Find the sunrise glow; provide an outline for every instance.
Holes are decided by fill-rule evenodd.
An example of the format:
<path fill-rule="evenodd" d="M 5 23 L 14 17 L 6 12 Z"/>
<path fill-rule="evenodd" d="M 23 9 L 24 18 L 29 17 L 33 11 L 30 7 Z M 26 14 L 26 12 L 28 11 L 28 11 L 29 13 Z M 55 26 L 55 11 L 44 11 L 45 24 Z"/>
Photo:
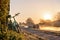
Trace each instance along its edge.
<path fill-rule="evenodd" d="M 43 19 L 46 20 L 52 20 L 52 16 L 50 12 L 47 12 L 43 14 Z"/>

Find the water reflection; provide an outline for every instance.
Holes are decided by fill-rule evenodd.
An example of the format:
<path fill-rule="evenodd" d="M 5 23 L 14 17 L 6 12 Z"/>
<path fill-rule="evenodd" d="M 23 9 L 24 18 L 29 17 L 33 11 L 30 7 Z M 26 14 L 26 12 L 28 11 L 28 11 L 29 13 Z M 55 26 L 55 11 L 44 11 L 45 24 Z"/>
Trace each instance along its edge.
<path fill-rule="evenodd" d="M 50 26 L 42 26 L 38 28 L 41 30 L 53 32 L 60 32 L 60 27 L 56 27 Z"/>

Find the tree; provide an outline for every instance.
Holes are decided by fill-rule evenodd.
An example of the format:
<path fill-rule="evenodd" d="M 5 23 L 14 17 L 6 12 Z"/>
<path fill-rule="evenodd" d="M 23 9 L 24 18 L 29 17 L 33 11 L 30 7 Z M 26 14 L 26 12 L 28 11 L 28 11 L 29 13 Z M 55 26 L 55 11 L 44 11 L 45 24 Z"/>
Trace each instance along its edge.
<path fill-rule="evenodd" d="M 22 40 L 23 38 L 23 35 L 12 30 L 8 30 L 7 26 L 8 28 L 7 24 L 8 18 L 9 17 L 11 16 L 8 16 L 9 12 L 10 8 L 9 10 L 10 6 L 9 7 L 10 3 L 10 0 L 0 0 L 0 40 L 16 40 L 20 39 Z M 17 15 L 20 13 L 16 14 Z M 21 38 L 22 38 L 22 39 L 21 39 Z"/>
<path fill-rule="evenodd" d="M 26 24 L 30 27 L 33 27 L 34 23 L 32 19 L 33 18 L 29 18 L 26 20 Z"/>
<path fill-rule="evenodd" d="M 60 12 L 58 12 L 58 14 L 56 16 L 56 20 L 53 22 L 53 26 L 60 27 Z"/>
<path fill-rule="evenodd" d="M 6 38 L 7 28 L 7 23 L 6 25 L 7 21 L 7 17 L 9 13 L 9 10 L 10 6 L 9 8 L 10 2 L 9 4 L 10 0 L 0 0 L 0 40 L 4 40 L 5 36 Z"/>
<path fill-rule="evenodd" d="M 60 12 L 58 12 L 57 16 L 57 20 L 60 20 Z"/>
<path fill-rule="evenodd" d="M 4 30 L 6 32 L 7 31 L 7 27 L 6 23 L 7 21 L 5 20 L 7 20 L 6 16 L 7 17 L 9 13 L 9 7 L 10 3 L 9 5 L 10 0 L 0 0 L 0 29 L 3 34 Z"/>
<path fill-rule="evenodd" d="M 39 25 L 44 25 L 45 24 L 45 20 L 41 19 L 40 20 Z"/>
<path fill-rule="evenodd" d="M 60 13 L 59 11 L 55 17 L 56 20 L 60 20 Z"/>

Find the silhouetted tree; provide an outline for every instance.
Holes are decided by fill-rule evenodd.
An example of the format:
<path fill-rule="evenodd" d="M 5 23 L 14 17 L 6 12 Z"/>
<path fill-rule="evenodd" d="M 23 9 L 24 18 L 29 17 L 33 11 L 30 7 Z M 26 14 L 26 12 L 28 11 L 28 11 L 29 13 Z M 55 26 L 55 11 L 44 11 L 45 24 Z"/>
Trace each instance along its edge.
<path fill-rule="evenodd" d="M 60 19 L 60 12 L 58 12 L 57 17 L 59 21 Z"/>
<path fill-rule="evenodd" d="M 59 27 L 60 27 L 60 12 L 58 12 L 57 16 L 56 14 L 56 19 L 53 23 L 54 26 Z"/>
<path fill-rule="evenodd" d="M 40 20 L 39 25 L 44 25 L 45 24 L 45 20 L 41 19 Z"/>
<path fill-rule="evenodd" d="M 29 18 L 26 20 L 26 24 L 30 27 L 33 27 L 34 23 L 32 19 L 33 18 Z"/>

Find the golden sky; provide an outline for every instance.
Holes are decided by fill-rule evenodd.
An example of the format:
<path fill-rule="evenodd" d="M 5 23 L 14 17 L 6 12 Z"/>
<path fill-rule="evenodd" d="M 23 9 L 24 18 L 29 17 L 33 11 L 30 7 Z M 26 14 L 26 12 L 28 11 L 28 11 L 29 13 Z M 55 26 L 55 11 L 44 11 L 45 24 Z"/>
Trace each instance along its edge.
<path fill-rule="evenodd" d="M 35 23 L 38 23 L 40 18 L 43 18 L 43 14 L 46 14 L 43 12 L 50 12 L 51 15 L 54 15 L 58 12 L 60 12 L 60 0 L 11 0 L 10 3 L 10 13 L 12 16 L 16 14 L 17 13 L 22 13 L 20 15 L 16 17 L 17 22 L 25 22 L 26 19 L 30 17 L 34 20 Z"/>

